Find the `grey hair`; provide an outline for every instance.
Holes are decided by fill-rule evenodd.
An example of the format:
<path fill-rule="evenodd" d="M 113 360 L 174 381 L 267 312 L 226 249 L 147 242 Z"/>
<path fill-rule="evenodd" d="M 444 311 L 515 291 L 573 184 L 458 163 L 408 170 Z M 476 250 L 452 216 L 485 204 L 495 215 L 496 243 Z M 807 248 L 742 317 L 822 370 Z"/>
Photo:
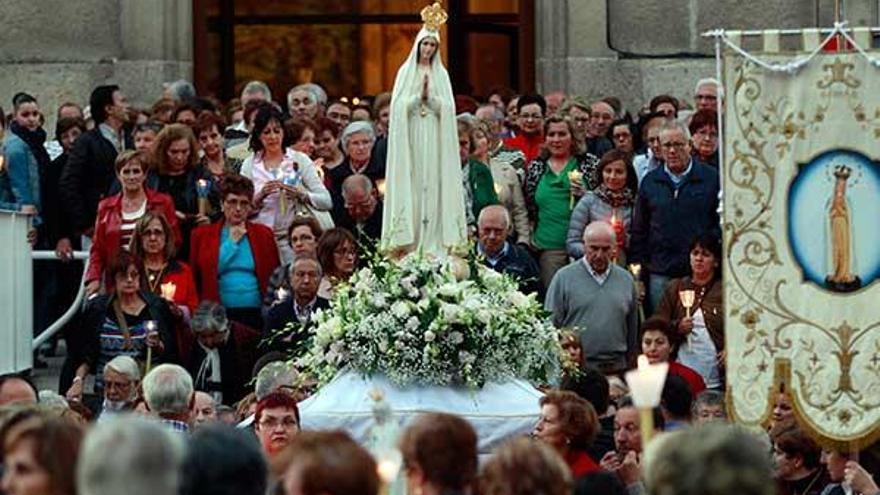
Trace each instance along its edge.
<path fill-rule="evenodd" d="M 368 195 L 372 194 L 373 190 L 372 180 L 368 177 L 362 174 L 353 174 L 345 179 L 342 184 L 342 196 L 345 197 L 354 191 L 361 191 Z"/>
<path fill-rule="evenodd" d="M 194 390 L 192 378 L 185 368 L 175 364 L 162 364 L 151 370 L 143 380 L 143 391 L 145 400 L 151 411 L 156 414 L 180 414 L 189 412 Z"/>
<path fill-rule="evenodd" d="M 167 88 L 170 92 L 174 100 L 180 102 L 189 101 L 195 99 L 197 95 L 196 90 L 192 83 L 184 79 L 181 79 L 168 84 Z"/>
<path fill-rule="evenodd" d="M 692 406 L 692 412 L 695 417 L 700 406 L 720 406 L 724 412 L 726 418 L 726 406 L 724 394 L 715 390 L 704 390 L 695 397 Z"/>
<path fill-rule="evenodd" d="M 719 98 L 724 98 L 724 89 L 722 84 L 715 78 L 709 77 L 707 78 L 703 78 L 698 81 L 695 86 L 694 93 L 696 95 L 700 88 L 707 85 L 714 85 L 716 88 L 716 93 Z"/>
<path fill-rule="evenodd" d="M 481 104 L 477 109 L 477 113 L 480 109 L 489 108 L 492 112 L 492 122 L 499 122 L 504 120 L 504 114 L 502 110 L 493 104 L 489 103 Z"/>
<path fill-rule="evenodd" d="M 255 391 L 255 395 L 258 401 L 261 400 L 282 386 L 292 386 L 296 380 L 297 372 L 291 364 L 285 361 L 274 361 L 267 364 L 261 369 L 256 378 Z"/>
<path fill-rule="evenodd" d="M 367 134 L 371 142 L 374 143 L 376 138 L 374 129 L 371 123 L 364 121 L 356 121 L 347 125 L 342 132 L 341 139 L 343 150 L 347 149 L 348 142 L 353 135 L 362 132 Z"/>
<path fill-rule="evenodd" d="M 753 434 L 739 427 L 717 423 L 713 423 L 677 432 L 674 441 L 668 441 L 658 448 L 655 456 L 663 462 L 651 462 L 644 470 L 644 478 L 650 495 L 698 495 L 708 493 L 719 495 L 771 495 L 775 492 L 772 474 L 772 463 L 767 449 Z"/>
<path fill-rule="evenodd" d="M 141 377 L 140 369 L 136 361 L 129 356 L 121 355 L 111 359 L 104 367 L 103 372 L 105 375 L 108 369 L 124 375 L 134 382 L 140 381 Z"/>
<path fill-rule="evenodd" d="M 303 83 L 305 84 L 300 84 L 291 88 L 287 94 L 287 99 L 288 107 L 291 107 L 290 100 L 293 93 L 297 91 L 303 91 L 308 92 L 317 105 L 322 107 L 326 106 L 328 98 L 327 94 L 321 86 L 313 83 Z"/>
<path fill-rule="evenodd" d="M 616 234 L 614 230 L 608 222 L 602 221 L 593 221 L 585 227 L 583 235 L 583 239 L 585 243 L 588 236 L 599 231 L 603 231 L 611 236 L 613 243 L 616 243 Z"/>
<path fill-rule="evenodd" d="M 507 208 L 502 205 L 488 205 L 483 208 L 478 215 L 478 219 L 477 223 L 478 227 L 484 222 L 485 216 L 493 212 L 498 211 L 503 212 L 503 217 L 505 221 L 506 227 L 509 229 L 511 225 L 511 219 L 510 214 Z"/>
<path fill-rule="evenodd" d="M 252 80 L 247 83 L 242 90 L 241 95 L 242 100 L 245 95 L 251 95 L 259 93 L 265 96 L 266 101 L 272 101 L 271 90 L 265 82 L 257 80 Z"/>
<path fill-rule="evenodd" d="M 288 272 L 289 276 L 292 276 L 296 266 L 298 262 L 305 261 L 310 261 L 314 262 L 317 267 L 318 277 L 323 277 L 323 269 L 321 264 L 317 258 L 313 256 L 301 256 L 294 259 L 290 264 Z"/>
<path fill-rule="evenodd" d="M 228 331 L 228 325 L 229 321 L 224 307 L 216 302 L 206 300 L 201 302 L 193 314 L 191 321 L 191 325 L 192 331 L 196 334 L 215 331 L 223 333 Z"/>
<path fill-rule="evenodd" d="M 51 390 L 40 390 L 38 394 L 38 403 L 43 406 L 54 409 L 68 409 L 69 405 L 66 399 L 59 394 Z"/>
<path fill-rule="evenodd" d="M 457 123 L 465 122 L 471 129 L 475 126 L 478 121 L 477 117 L 473 114 L 469 112 L 464 112 L 457 115 L 456 118 Z"/>
<path fill-rule="evenodd" d="M 76 476 L 78 492 L 83 495 L 176 495 L 179 489 L 180 477 L 180 468 L 184 455 L 183 437 L 174 434 L 157 422 L 131 415 L 124 415 L 104 421 L 94 426 L 84 440 L 80 452 Z"/>
<path fill-rule="evenodd" d="M 688 127 L 685 123 L 673 120 L 668 120 L 660 127 L 660 132 L 677 130 L 682 132 L 686 140 L 689 142 L 691 141 L 691 134 Z"/>

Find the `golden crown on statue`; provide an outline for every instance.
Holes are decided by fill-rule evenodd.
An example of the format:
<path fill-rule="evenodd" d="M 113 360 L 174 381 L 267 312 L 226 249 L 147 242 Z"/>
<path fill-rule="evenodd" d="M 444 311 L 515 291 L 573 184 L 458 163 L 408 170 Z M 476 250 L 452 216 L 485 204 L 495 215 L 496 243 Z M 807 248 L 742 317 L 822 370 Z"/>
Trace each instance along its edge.
<path fill-rule="evenodd" d="M 422 9 L 421 14 L 422 21 L 427 29 L 431 31 L 438 31 L 441 26 L 447 22 L 448 14 L 443 9 L 440 2 L 434 2 L 433 4 Z"/>
<path fill-rule="evenodd" d="M 851 168 L 845 165 L 838 165 L 834 170 L 834 176 L 837 178 L 848 179 L 851 174 Z"/>

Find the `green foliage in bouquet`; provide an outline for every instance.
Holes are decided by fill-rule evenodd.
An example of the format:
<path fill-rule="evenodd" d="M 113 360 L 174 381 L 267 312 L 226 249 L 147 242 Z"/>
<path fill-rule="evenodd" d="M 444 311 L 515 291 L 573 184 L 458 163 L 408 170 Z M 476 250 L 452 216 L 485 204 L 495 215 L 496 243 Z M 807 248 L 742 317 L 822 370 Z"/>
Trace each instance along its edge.
<path fill-rule="evenodd" d="M 526 296 L 519 291 L 515 280 L 479 265 L 473 257 L 464 260 L 457 258 L 437 259 L 411 254 L 398 262 L 376 255 L 369 266 L 355 273 L 348 283 L 337 287 L 330 310 L 315 314 L 317 325 L 307 353 L 296 363 L 321 384 L 328 382 L 340 371 L 347 368 L 366 375 L 381 373 L 398 385 L 463 385 L 477 389 L 487 382 L 518 378 L 544 385 L 559 373 L 562 353 L 558 333 L 534 295 Z"/>

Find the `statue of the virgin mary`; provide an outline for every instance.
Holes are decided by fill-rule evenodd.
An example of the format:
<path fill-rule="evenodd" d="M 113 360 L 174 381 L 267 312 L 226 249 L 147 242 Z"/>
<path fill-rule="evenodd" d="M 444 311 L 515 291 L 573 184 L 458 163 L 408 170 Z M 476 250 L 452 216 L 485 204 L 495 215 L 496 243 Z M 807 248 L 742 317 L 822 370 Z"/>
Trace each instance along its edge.
<path fill-rule="evenodd" d="M 448 17 L 437 2 L 421 11 L 424 26 L 418 34 L 408 57 L 398 71 L 392 93 L 386 176 L 386 189 L 381 242 L 382 247 L 396 253 L 419 251 L 426 254 L 442 255 L 467 240 L 467 236 L 462 175 L 459 155 L 453 93 L 449 77 L 439 54 L 440 27 Z"/>

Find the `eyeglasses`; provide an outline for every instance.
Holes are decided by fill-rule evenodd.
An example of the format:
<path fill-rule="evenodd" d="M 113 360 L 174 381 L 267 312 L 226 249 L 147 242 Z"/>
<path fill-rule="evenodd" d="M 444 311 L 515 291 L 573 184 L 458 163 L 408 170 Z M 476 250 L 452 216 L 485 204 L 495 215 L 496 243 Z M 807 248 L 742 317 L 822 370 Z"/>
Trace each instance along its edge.
<path fill-rule="evenodd" d="M 667 143 L 662 143 L 662 148 L 666 150 L 681 150 L 686 149 L 687 145 L 687 143 L 681 142 L 669 142 Z"/>
<path fill-rule="evenodd" d="M 352 248 L 338 248 L 333 251 L 334 255 L 341 256 L 357 256 L 357 252 L 356 249 Z"/>
<path fill-rule="evenodd" d="M 295 429 L 297 426 L 297 422 L 294 416 L 288 416 L 280 419 L 278 418 L 265 418 L 261 420 L 259 424 L 263 428 L 270 430 L 277 428 L 279 426 L 283 427 L 284 430 Z"/>
<path fill-rule="evenodd" d="M 119 382 L 109 381 L 105 379 L 104 381 L 104 385 L 106 389 L 113 389 L 124 390 L 128 388 L 132 385 L 131 381 Z"/>
<path fill-rule="evenodd" d="M 247 200 L 238 200 L 228 199 L 223 202 L 230 208 L 246 209 L 250 207 L 251 203 Z"/>

